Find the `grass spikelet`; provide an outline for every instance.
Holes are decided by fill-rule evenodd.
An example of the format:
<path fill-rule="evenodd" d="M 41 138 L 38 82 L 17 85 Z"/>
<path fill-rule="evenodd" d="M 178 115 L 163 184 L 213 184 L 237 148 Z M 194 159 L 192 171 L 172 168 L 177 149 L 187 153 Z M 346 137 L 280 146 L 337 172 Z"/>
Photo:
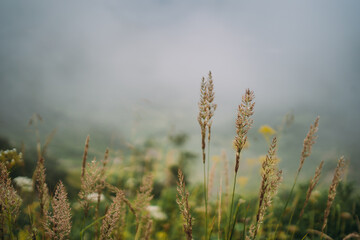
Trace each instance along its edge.
<path fill-rule="evenodd" d="M 137 193 L 136 199 L 134 204 L 134 208 L 137 216 L 137 221 L 139 221 L 143 211 L 146 211 L 146 209 L 150 202 L 153 197 L 151 193 L 152 191 L 152 182 L 153 184 L 152 176 L 149 174 L 144 177 L 142 181 L 142 185 L 141 185 L 139 190 Z"/>
<path fill-rule="evenodd" d="M 99 211 L 100 205 L 101 196 L 102 192 L 106 185 L 105 182 L 106 177 L 105 176 L 106 166 L 108 162 L 109 149 L 107 148 L 105 152 L 104 158 L 102 161 L 102 167 L 101 169 L 99 183 L 97 187 L 97 203 L 95 211 L 95 219 L 98 219 L 99 215 Z M 95 226 L 96 232 L 96 236 L 98 236 L 98 228 L 99 230 L 98 223 Z"/>
<path fill-rule="evenodd" d="M 66 238 L 70 234 L 71 228 L 71 211 L 70 206 L 65 188 L 62 182 L 60 181 L 57 186 L 54 197 L 51 202 L 52 214 L 51 212 L 47 212 L 45 217 L 44 228 L 46 232 L 46 236 L 51 239 L 61 240 Z"/>
<path fill-rule="evenodd" d="M 205 239 L 207 239 L 208 229 L 208 200 L 209 170 L 209 160 L 208 163 L 207 172 L 205 171 L 206 167 L 205 165 L 206 159 L 206 155 L 205 151 L 206 147 L 205 139 L 207 134 L 208 138 L 208 158 L 210 158 L 210 144 L 211 134 L 212 118 L 217 107 L 217 106 L 214 102 L 215 95 L 214 92 L 214 87 L 212 74 L 210 70 L 206 81 L 203 76 L 201 83 L 200 92 L 200 99 L 198 104 L 199 110 L 198 121 L 201 129 L 202 155 L 204 175 L 204 190 L 205 212 Z"/>
<path fill-rule="evenodd" d="M 19 213 L 20 207 L 22 201 L 21 199 L 12 185 L 10 177 L 6 167 L 4 163 L 0 161 L 0 205 L 0 236 L 5 237 L 5 228 L 4 224 L 7 225 L 8 233 L 11 239 L 15 239 L 13 237 L 12 228 Z"/>
<path fill-rule="evenodd" d="M 102 222 L 102 225 L 100 231 L 100 239 L 112 239 L 112 237 L 111 236 L 116 227 L 118 222 L 123 214 L 125 214 L 123 211 L 123 203 L 124 193 L 121 191 L 117 191 L 116 195 L 113 201 L 108 209 Z"/>
<path fill-rule="evenodd" d="M 145 230 L 143 239 L 145 240 L 149 240 L 152 233 L 152 231 L 153 221 L 151 220 L 150 219 L 147 223 Z"/>
<path fill-rule="evenodd" d="M 276 195 L 279 186 L 282 180 L 282 171 L 277 169 L 277 165 L 276 150 L 277 141 L 276 137 L 274 137 L 271 144 L 267 155 L 265 160 L 262 164 L 262 179 L 259 196 L 259 202 L 255 225 L 251 225 L 249 232 L 250 239 L 255 239 L 258 231 L 263 221 L 266 211 L 271 205 L 273 196 Z"/>
<path fill-rule="evenodd" d="M 81 179 L 81 188 L 79 193 L 80 203 L 82 207 L 84 209 L 84 213 L 85 219 L 88 215 L 88 213 L 91 207 L 90 202 L 89 195 L 92 194 L 97 193 L 99 186 L 101 178 L 101 168 L 99 168 L 95 158 L 94 159 L 90 164 L 89 162 L 83 177 Z"/>
<path fill-rule="evenodd" d="M 345 163 L 345 159 L 342 155 L 338 161 L 337 167 L 336 167 L 332 182 L 329 189 L 328 198 L 326 208 L 324 212 L 324 220 L 321 231 L 323 236 L 323 234 L 326 226 L 327 225 L 328 217 L 330 213 L 331 206 L 335 198 L 336 194 L 336 189 L 338 185 L 341 180 L 344 170 Z"/>
<path fill-rule="evenodd" d="M 206 120 L 208 131 L 208 142 L 210 142 L 211 134 L 212 118 L 217 107 L 217 104 L 214 103 L 214 99 L 215 97 L 213 80 L 211 71 L 209 71 L 207 85 L 206 84 L 207 98 L 207 109 Z"/>
<path fill-rule="evenodd" d="M 48 189 L 46 182 L 46 174 L 45 172 L 46 170 L 44 166 L 44 159 L 45 158 L 41 157 L 37 164 L 37 166 L 35 172 L 35 184 L 38 191 L 38 195 L 40 203 L 40 206 L 41 216 L 45 216 L 46 212 L 47 213 L 50 202 L 49 190 Z"/>
<path fill-rule="evenodd" d="M 90 136 L 88 135 L 85 142 L 85 147 L 83 156 L 82 165 L 82 170 L 81 177 L 83 178 L 85 173 L 86 163 L 87 156 L 88 152 L 89 144 Z"/>
<path fill-rule="evenodd" d="M 242 96 L 242 101 L 240 105 L 238 106 L 238 110 L 237 117 L 235 125 L 236 125 L 236 136 L 234 140 L 234 144 L 236 149 L 236 158 L 235 173 L 237 173 L 239 167 L 240 153 L 246 143 L 247 139 L 247 134 L 252 125 L 253 121 L 251 117 L 253 116 L 255 103 L 253 102 L 254 98 L 254 92 L 247 89 L 245 93 L 246 94 Z"/>
<path fill-rule="evenodd" d="M 300 162 L 299 167 L 295 176 L 294 181 L 289 194 L 282 211 L 279 222 L 283 218 L 286 209 L 292 196 L 298 178 L 302 168 L 305 161 L 310 155 L 312 151 L 312 148 L 315 143 L 315 141 L 317 138 L 316 134 L 318 130 L 319 122 L 319 115 L 315 120 L 313 125 L 311 125 L 309 130 L 305 138 L 303 143 L 303 147 L 300 158 Z M 278 236 L 277 235 L 277 231 L 279 226 L 279 223 L 278 223 L 274 232 L 274 237 Z"/>
<path fill-rule="evenodd" d="M 316 169 L 314 177 L 311 179 L 307 192 L 304 204 L 301 211 L 299 216 L 299 220 L 300 220 L 304 213 L 304 211 L 307 205 L 310 198 L 312 192 L 319 181 L 324 161 L 321 161 L 320 165 Z"/>
<path fill-rule="evenodd" d="M 177 192 L 178 192 L 176 201 L 179 207 L 181 213 L 183 217 L 184 224 L 183 225 L 183 229 L 185 233 L 187 240 L 192 240 L 192 226 L 193 218 L 191 217 L 190 208 L 188 202 L 189 193 L 186 191 L 185 186 L 184 176 L 181 170 L 179 168 L 178 171 L 178 180 Z"/>
<path fill-rule="evenodd" d="M 228 227 L 227 231 L 228 235 L 228 239 L 230 237 L 231 219 L 233 219 L 233 211 L 234 199 L 236 179 L 240 161 L 240 154 L 247 141 L 247 134 L 252 125 L 253 121 L 251 117 L 253 116 L 254 110 L 255 102 L 253 102 L 255 97 L 254 92 L 247 89 L 242 97 L 242 103 L 238 106 L 237 117 L 235 124 L 236 128 L 236 135 L 234 140 L 234 144 L 236 153 L 235 160 L 235 166 L 234 170 L 235 170 L 232 193 L 232 197 L 228 222 Z"/>
<path fill-rule="evenodd" d="M 207 85 L 204 77 L 203 77 L 201 82 L 200 95 L 200 99 L 198 104 L 199 108 L 198 122 L 200 126 L 201 130 L 202 153 L 203 164 L 204 163 L 205 165 L 206 158 L 205 149 L 206 145 L 205 141 L 206 137 L 206 129 L 208 125 L 207 121 L 208 119 L 207 115 L 208 107 L 208 100 Z"/>
<path fill-rule="evenodd" d="M 311 125 L 308 133 L 304 140 L 303 147 L 300 160 L 300 164 L 298 170 L 298 175 L 301 170 L 303 166 L 305 159 L 310 156 L 310 155 L 312 151 L 312 147 L 314 144 L 317 137 L 315 134 L 317 133 L 319 124 L 319 115 L 315 120 L 313 125 Z"/>
<path fill-rule="evenodd" d="M 141 185 L 136 197 L 133 207 L 135 211 L 137 226 L 136 238 L 134 239 L 143 239 L 146 233 L 146 228 L 151 220 L 150 217 L 149 213 L 147 209 L 149 205 L 152 198 L 153 198 L 152 191 L 153 179 L 150 173 L 149 175 L 144 176 L 142 181 L 142 185 Z"/>

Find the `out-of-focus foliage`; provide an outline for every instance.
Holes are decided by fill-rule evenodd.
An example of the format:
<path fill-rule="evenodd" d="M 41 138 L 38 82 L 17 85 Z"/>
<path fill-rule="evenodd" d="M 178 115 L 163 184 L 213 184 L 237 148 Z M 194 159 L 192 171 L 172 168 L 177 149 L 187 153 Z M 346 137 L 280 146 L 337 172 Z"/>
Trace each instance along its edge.
<path fill-rule="evenodd" d="M 21 166 L 23 163 L 22 152 L 18 153 L 16 149 L 14 148 L 10 150 L 0 150 L 0 161 L 4 163 L 8 169 L 10 169 L 16 166 Z"/>

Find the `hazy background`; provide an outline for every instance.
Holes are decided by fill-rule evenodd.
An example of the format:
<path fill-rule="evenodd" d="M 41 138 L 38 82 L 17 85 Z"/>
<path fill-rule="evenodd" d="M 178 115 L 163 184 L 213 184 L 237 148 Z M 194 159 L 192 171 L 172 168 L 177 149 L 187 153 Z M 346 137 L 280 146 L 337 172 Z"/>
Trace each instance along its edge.
<path fill-rule="evenodd" d="M 187 148 L 197 153 L 200 149 L 200 130 L 196 119 L 201 77 L 212 71 L 214 77 L 217 108 L 213 126 L 213 153 L 218 155 L 223 147 L 232 160 L 231 143 L 233 138 L 236 109 L 246 88 L 255 90 L 256 102 L 254 127 L 250 134 L 250 148 L 245 154 L 250 157 L 266 153 L 266 144 L 257 131 L 261 125 L 268 124 L 273 127 L 280 125 L 284 115 L 290 111 L 296 118 L 280 139 L 280 155 L 285 172 L 296 171 L 303 140 L 310 125 L 318 114 L 321 118 L 318 143 L 314 146 L 314 154 L 306 167 L 313 173 L 313 166 L 324 158 L 330 169 L 342 153 L 351 161 L 353 178 L 360 167 L 360 127 L 360 78 L 360 1 L 164 1 L 25 1 L 1 0 L 0 7 L 0 136 L 9 139 L 15 146 L 35 138 L 28 130 L 27 123 L 33 113 L 39 113 L 44 119 L 41 128 L 44 136 L 57 127 L 57 133 L 49 150 L 60 159 L 71 155 L 80 157 L 86 135 L 90 133 L 92 140 L 91 145 L 102 150 L 112 144 L 115 149 L 125 142 L 141 142 L 148 138 L 165 139 L 171 131 L 188 133 L 190 137 Z M 116 145 L 111 139 L 120 139 Z"/>

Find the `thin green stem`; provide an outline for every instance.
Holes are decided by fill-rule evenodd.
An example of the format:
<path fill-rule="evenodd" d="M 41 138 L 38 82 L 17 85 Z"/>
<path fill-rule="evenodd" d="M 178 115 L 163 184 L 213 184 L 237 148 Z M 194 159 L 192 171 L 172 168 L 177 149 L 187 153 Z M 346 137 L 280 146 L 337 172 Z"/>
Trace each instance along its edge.
<path fill-rule="evenodd" d="M 206 187 L 209 192 L 209 177 L 210 161 L 210 138 L 208 141 L 208 146 L 207 161 L 207 185 Z"/>
<path fill-rule="evenodd" d="M 237 173 L 235 172 L 233 185 L 232 198 L 230 207 L 230 211 L 228 223 L 228 234 L 227 238 L 230 239 L 229 236 L 230 238 L 230 231 L 231 221 L 233 209 L 234 197 L 236 182 Z"/>
<path fill-rule="evenodd" d="M 84 232 L 95 224 L 97 223 L 104 218 L 105 218 L 106 215 L 104 215 L 85 227 L 85 228 L 82 229 L 80 233 L 80 240 L 84 239 L 83 238 L 83 236 Z"/>
<path fill-rule="evenodd" d="M 240 203 L 239 201 L 238 203 L 234 214 L 232 226 L 230 230 L 230 235 L 229 239 L 231 240 L 232 238 L 235 226 L 239 211 Z"/>
<path fill-rule="evenodd" d="M 289 232 L 289 226 L 291 225 L 294 214 L 297 206 L 297 202 L 296 200 L 294 208 L 290 217 L 288 224 L 287 233 L 286 231 L 287 235 L 286 233 L 287 236 Z M 292 237 L 294 233 L 293 231 L 292 235 Z"/>
<path fill-rule="evenodd" d="M 206 190 L 207 198 L 211 197 L 209 195 L 209 177 L 210 161 L 210 138 L 208 138 L 208 145 L 207 149 L 208 147 L 207 160 L 207 171 L 206 182 L 206 186 L 207 192 Z M 206 210 L 208 207 L 208 200 L 206 204 Z M 210 239 L 210 234 L 209 237 Z M 207 239 L 206 237 L 205 239 Z"/>
<path fill-rule="evenodd" d="M 278 225 L 277 223 L 276 228 L 274 234 L 274 238 L 272 239 L 276 239 L 276 237 L 278 229 L 280 223 L 282 218 L 284 217 L 286 208 L 287 208 L 288 204 L 293 193 L 294 188 L 295 186 L 300 172 L 298 171 L 295 177 L 294 182 L 292 186 L 291 190 L 288 197 L 281 214 L 280 217 L 279 221 L 278 219 Z"/>
<path fill-rule="evenodd" d="M 208 220 L 207 217 L 208 213 L 206 212 L 208 212 L 207 205 L 207 189 L 206 185 L 207 186 L 205 166 L 205 161 L 203 164 L 204 180 L 204 191 L 205 207 L 205 239 L 207 239 L 207 230 L 208 222 L 207 224 Z"/>
<path fill-rule="evenodd" d="M 243 235 L 243 240 L 247 239 L 246 238 L 246 231 L 247 217 L 248 210 L 250 206 L 250 205 L 249 203 L 247 207 L 246 207 L 244 219 L 244 223 L 243 232 L 242 237 Z"/>

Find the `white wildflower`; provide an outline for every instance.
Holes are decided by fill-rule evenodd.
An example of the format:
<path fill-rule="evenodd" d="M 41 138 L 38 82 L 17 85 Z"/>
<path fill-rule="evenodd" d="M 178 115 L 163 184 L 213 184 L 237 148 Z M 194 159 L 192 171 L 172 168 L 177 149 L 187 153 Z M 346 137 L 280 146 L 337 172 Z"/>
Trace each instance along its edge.
<path fill-rule="evenodd" d="M 32 192 L 33 190 L 33 183 L 32 179 L 24 176 L 19 176 L 15 178 L 14 177 L 14 181 L 17 186 L 21 188 L 22 191 L 27 192 Z"/>
<path fill-rule="evenodd" d="M 167 219 L 167 215 L 163 212 L 159 206 L 153 205 L 151 205 L 147 207 L 147 209 L 149 212 L 152 218 L 156 219 L 154 220 L 158 220 L 160 221 L 165 220 Z"/>
<path fill-rule="evenodd" d="M 86 198 L 91 202 L 96 203 L 98 200 L 98 193 L 91 193 L 89 194 L 88 194 Z M 102 202 L 105 198 L 106 197 L 102 194 L 100 194 L 100 202 Z"/>

